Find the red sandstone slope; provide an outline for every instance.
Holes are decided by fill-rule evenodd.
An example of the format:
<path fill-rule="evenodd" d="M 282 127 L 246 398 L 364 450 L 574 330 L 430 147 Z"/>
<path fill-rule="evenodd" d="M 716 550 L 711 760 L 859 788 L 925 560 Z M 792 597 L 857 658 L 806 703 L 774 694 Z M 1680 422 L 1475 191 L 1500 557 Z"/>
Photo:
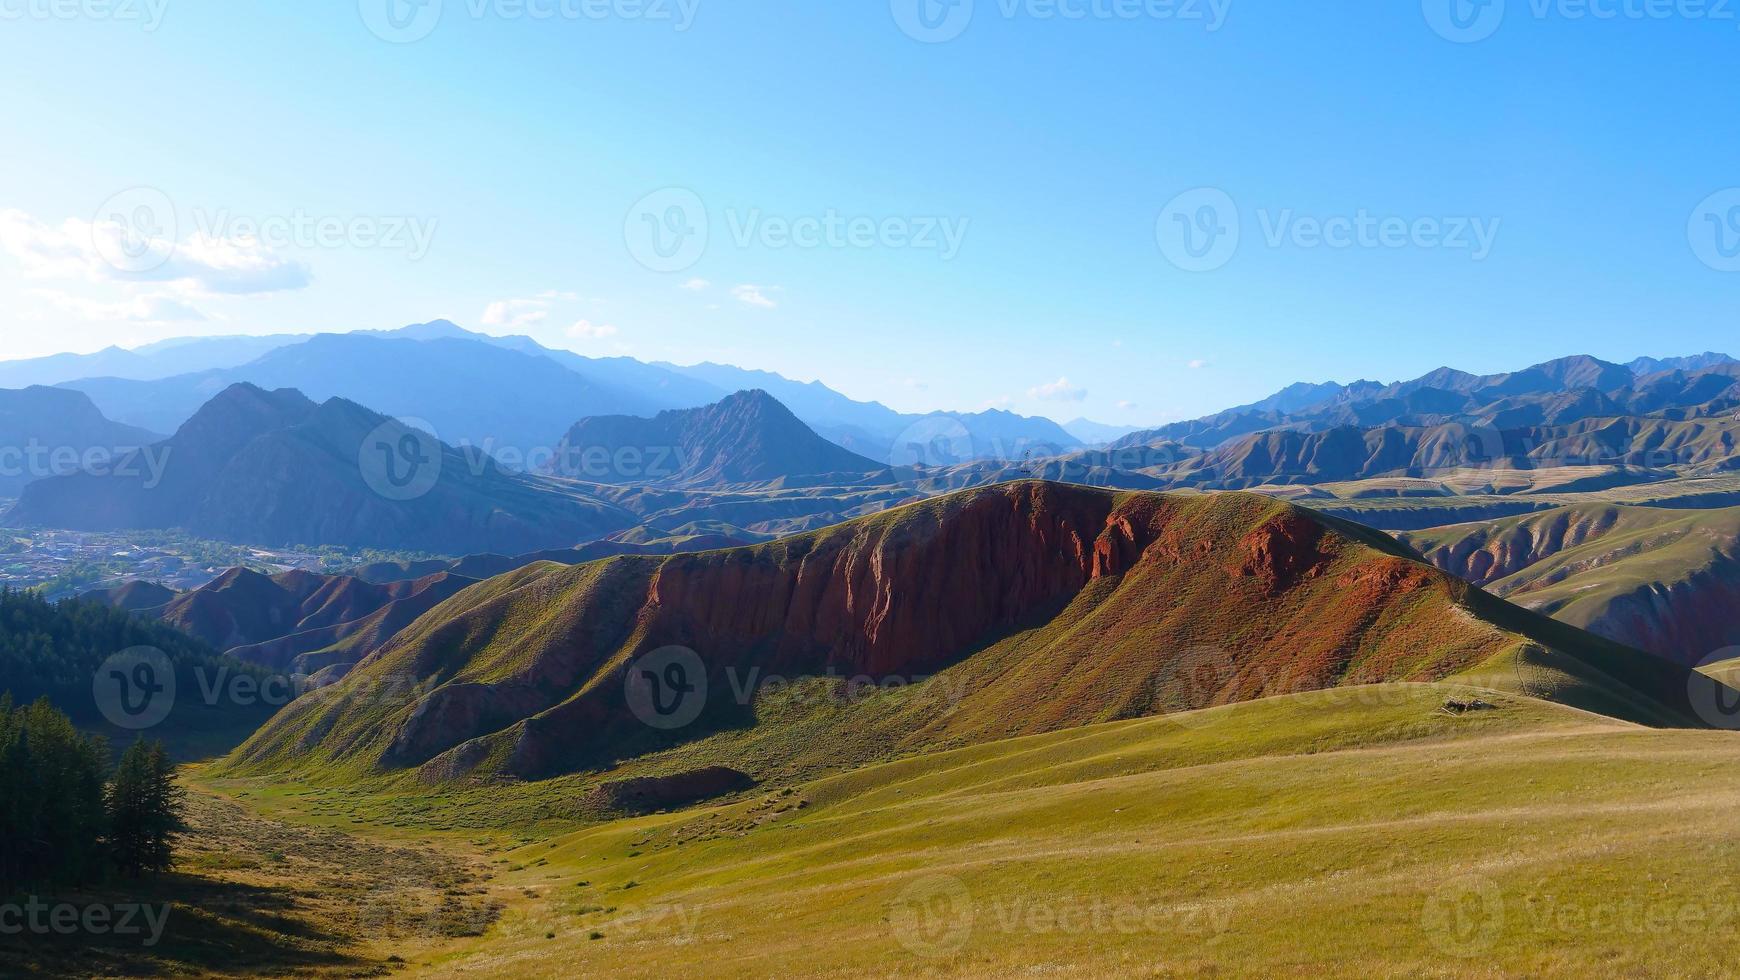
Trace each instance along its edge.
<path fill-rule="evenodd" d="M 955 494 L 766 545 L 657 559 L 621 557 L 570 568 L 533 566 L 470 589 L 413 624 L 334 689 L 292 704 L 239 751 L 240 764 L 262 766 L 345 759 L 386 770 L 417 767 L 424 778 L 546 775 L 608 765 L 714 732 L 735 730 L 761 747 L 728 763 L 749 770 L 823 746 L 836 753 L 956 744 L 1340 684 L 1441 678 L 1508 653 L 1560 655 L 1645 688 L 1602 703 L 1627 703 L 1640 720 L 1682 722 L 1687 672 L 1509 607 L 1418 561 L 1390 538 L 1255 495 L 1169 496 L 1025 481 Z M 916 692 L 951 684 L 949 699 L 898 696 L 807 709 L 802 737 L 762 733 L 782 709 L 735 694 L 751 676 L 862 675 L 883 682 L 911 682 Z M 629 705 L 625 685 L 635 658 L 674 643 L 691 649 L 707 679 L 704 713 L 677 731 L 647 726 Z M 416 697 L 393 704 L 370 694 L 415 679 Z"/>

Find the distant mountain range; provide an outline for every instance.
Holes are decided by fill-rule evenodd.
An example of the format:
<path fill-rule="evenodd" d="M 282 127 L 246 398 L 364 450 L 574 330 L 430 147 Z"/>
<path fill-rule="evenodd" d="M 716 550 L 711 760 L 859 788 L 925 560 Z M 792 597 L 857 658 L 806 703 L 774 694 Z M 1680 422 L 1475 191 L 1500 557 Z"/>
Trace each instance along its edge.
<path fill-rule="evenodd" d="M 44 526 L 80 530 L 182 528 L 200 536 L 259 544 L 325 544 L 462 554 L 488 551 L 512 553 L 577 544 L 636 523 L 632 515 L 559 482 L 505 471 L 486 455 L 461 452 L 420 432 L 339 397 L 316 403 L 295 390 L 266 391 L 245 383 L 222 390 L 167 439 L 125 458 L 121 471 L 52 477 L 29 484 L 3 521 L 12 526 Z"/>
<path fill-rule="evenodd" d="M 1214 449 L 1242 436 L 1280 428 L 1313 433 L 1342 427 L 1369 428 L 1391 425 L 1423 427 L 1452 422 L 1500 428 L 1534 425 L 1562 425 L 1590 418 L 1653 414 L 1671 418 L 1717 415 L 1740 407 L 1740 363 L 1725 355 L 1709 354 L 1661 361 L 1645 358 L 1628 367 L 1585 356 L 1567 357 L 1506 374 L 1476 375 L 1445 367 L 1412 380 L 1385 385 L 1374 382 L 1295 384 L 1264 400 L 1196 419 L 1133 433 L 1117 441 L 1115 448 L 1171 442 L 1203 449 Z"/>
<path fill-rule="evenodd" d="M 1589 465 L 1724 467 L 1738 455 L 1735 439 L 1740 433 L 1740 364 L 1715 354 L 1687 361 L 1710 364 L 1691 370 L 1672 368 L 1645 374 L 1585 356 L 1565 358 L 1507 374 L 1479 376 L 1444 368 L 1412 381 L 1380 386 L 1365 381 L 1348 386 L 1294 386 L 1261 403 L 1124 437 L 1112 446 L 1113 451 L 1178 445 L 1203 450 L 1197 457 L 1149 470 L 1152 475 L 1179 485 L 1232 488 L 1274 483 L 1314 483 L 1421 474 L 1459 467 Z"/>
<path fill-rule="evenodd" d="M 0 383 L 61 385 L 87 393 L 107 417 L 162 433 L 173 431 L 211 397 L 233 384 L 248 383 L 267 389 L 294 388 L 317 400 L 340 396 L 397 417 L 420 420 L 451 444 L 484 447 L 510 468 L 552 446 L 575 420 L 584 416 L 623 415 L 649 417 L 660 411 L 707 406 L 738 390 L 765 389 L 823 437 L 880 463 L 944 465 L 973 458 L 1052 454 L 1087 444 L 1050 420 L 997 411 L 900 414 L 878 403 L 855 401 L 817 382 L 796 382 L 772 373 L 710 363 L 687 366 L 640 362 L 627 357 L 593 358 L 545 347 L 524 336 L 496 337 L 468 331 L 444 319 L 394 330 L 268 337 L 185 338 L 127 352 L 114 347 L 92 355 L 67 355 L 0 363 Z"/>

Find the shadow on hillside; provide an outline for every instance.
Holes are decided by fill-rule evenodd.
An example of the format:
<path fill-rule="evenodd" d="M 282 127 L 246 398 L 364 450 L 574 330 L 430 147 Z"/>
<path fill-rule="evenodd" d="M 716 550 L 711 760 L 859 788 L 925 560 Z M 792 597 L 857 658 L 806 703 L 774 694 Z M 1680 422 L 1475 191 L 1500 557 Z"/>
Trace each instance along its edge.
<path fill-rule="evenodd" d="M 40 929 L 15 913 L 6 926 L 21 926 L 19 933 L 0 935 L 0 977 L 79 978 L 101 976 L 231 975 L 236 976 L 359 975 L 379 970 L 381 966 L 340 951 L 350 938 L 298 915 L 295 891 L 286 887 L 265 887 L 174 873 L 127 893 L 70 894 L 41 901 L 52 909 L 72 908 L 80 919 L 89 913 L 108 918 L 110 924 L 102 929 L 54 928 L 54 916 L 74 913 L 45 911 L 36 916 Z M 13 907 L 22 907 L 27 897 L 10 900 Z"/>

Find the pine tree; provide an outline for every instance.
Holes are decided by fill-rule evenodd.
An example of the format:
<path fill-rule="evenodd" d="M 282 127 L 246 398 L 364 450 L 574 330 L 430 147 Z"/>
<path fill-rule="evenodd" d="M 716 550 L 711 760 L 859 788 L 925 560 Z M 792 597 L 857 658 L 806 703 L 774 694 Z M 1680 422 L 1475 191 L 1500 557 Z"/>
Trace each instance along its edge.
<path fill-rule="evenodd" d="M 109 852 L 117 870 L 130 877 L 167 870 L 172 864 L 174 834 L 183 829 L 181 814 L 183 791 L 175 782 L 175 766 L 160 743 L 136 741 L 122 756 L 108 790 Z"/>

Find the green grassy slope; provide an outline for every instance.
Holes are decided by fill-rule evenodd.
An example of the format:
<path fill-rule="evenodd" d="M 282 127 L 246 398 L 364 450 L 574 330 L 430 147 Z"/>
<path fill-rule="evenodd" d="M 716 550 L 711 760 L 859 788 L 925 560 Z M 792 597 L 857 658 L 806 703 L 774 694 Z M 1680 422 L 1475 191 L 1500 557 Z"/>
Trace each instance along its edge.
<path fill-rule="evenodd" d="M 1597 504 L 1586 504 L 1485 524 L 1452 526 L 1404 535 L 1428 560 L 1454 574 L 1479 582 L 1495 593 L 1560 620 L 1682 663 L 1698 663 L 1715 652 L 1740 643 L 1740 623 L 1731 612 L 1740 599 L 1740 508 L 1689 510 Z"/>
<path fill-rule="evenodd" d="M 486 935 L 409 950 L 414 974 L 486 977 L 579 975 L 1082 976 L 1317 976 L 1354 970 L 1365 976 L 1615 975 L 1697 977 L 1726 975 L 1740 825 L 1740 738 L 1730 733 L 1649 730 L 1530 699 L 1450 684 L 1372 686 L 1291 695 L 1182 715 L 1113 722 L 934 753 L 806 782 L 771 783 L 743 800 L 532 837 L 497 858 L 493 892 L 506 906 Z M 220 778 L 212 786 L 299 820 L 342 820 L 341 791 Z M 1495 708 L 1453 716 L 1443 702 L 1482 696 Z"/>

